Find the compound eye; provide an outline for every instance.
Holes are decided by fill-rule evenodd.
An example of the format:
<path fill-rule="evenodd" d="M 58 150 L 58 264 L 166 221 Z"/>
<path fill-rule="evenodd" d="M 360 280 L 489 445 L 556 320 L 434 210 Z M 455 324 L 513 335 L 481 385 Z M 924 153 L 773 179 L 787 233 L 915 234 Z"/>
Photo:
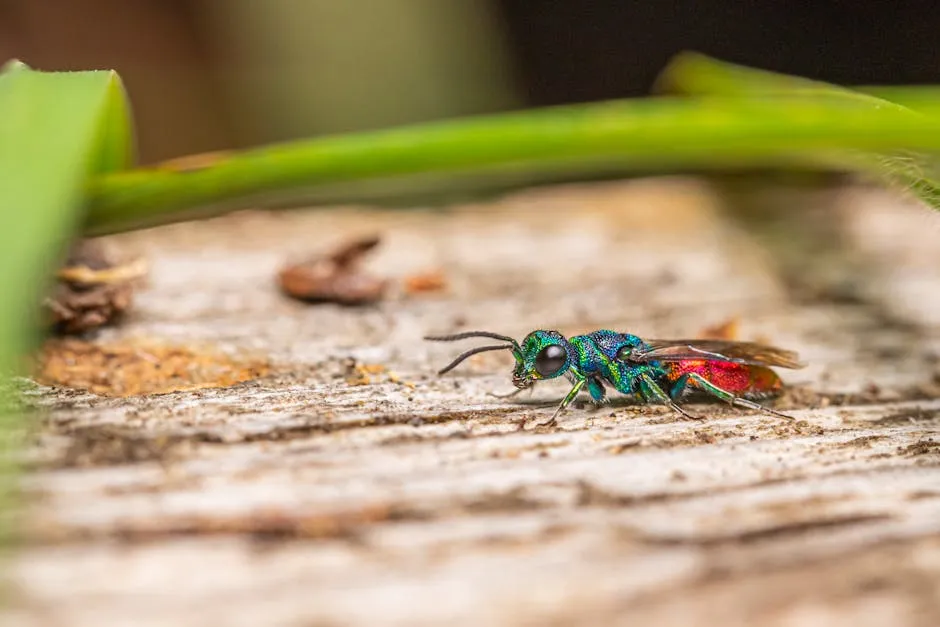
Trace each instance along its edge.
<path fill-rule="evenodd" d="M 630 361 L 632 355 L 634 350 L 633 346 L 625 346 L 620 348 L 616 354 L 616 359 L 623 361 Z"/>
<path fill-rule="evenodd" d="M 554 344 L 547 346 L 540 350 L 535 359 L 535 368 L 539 375 L 546 377 L 556 374 L 563 367 L 567 361 L 567 351 L 560 345 Z"/>

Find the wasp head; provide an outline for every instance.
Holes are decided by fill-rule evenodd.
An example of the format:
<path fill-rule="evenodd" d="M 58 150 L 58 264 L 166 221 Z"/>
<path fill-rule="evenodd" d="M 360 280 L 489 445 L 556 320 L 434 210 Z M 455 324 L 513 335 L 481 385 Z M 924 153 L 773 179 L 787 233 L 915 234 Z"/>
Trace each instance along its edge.
<path fill-rule="evenodd" d="M 531 387 L 536 381 L 554 378 L 564 374 L 571 368 L 573 351 L 572 347 L 562 334 L 553 330 L 538 330 L 528 334 L 513 353 L 516 359 L 516 365 L 513 371 L 512 378 L 513 384 L 520 389 Z"/>

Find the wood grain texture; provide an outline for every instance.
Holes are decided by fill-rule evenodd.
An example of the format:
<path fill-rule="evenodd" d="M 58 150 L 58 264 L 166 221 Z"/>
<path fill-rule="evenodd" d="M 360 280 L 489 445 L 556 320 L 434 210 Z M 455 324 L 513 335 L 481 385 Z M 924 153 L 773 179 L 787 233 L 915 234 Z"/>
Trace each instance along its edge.
<path fill-rule="evenodd" d="M 153 272 L 125 325 L 96 337 L 97 345 L 157 342 L 270 362 L 266 377 L 228 387 L 119 398 L 45 387 L 30 396 L 46 412 L 30 452 L 28 544 L 16 559 L 12 575 L 18 602 L 6 615 L 16 625 L 602 625 L 931 625 L 940 610 L 940 391 L 935 376 L 939 344 L 934 321 L 940 277 L 936 216 L 879 193 L 855 189 L 822 195 L 839 234 L 840 255 L 871 268 L 849 299 L 782 280 L 774 250 L 721 211 L 721 198 L 702 183 L 668 180 L 540 190 L 444 213 L 396 213 L 351 209 L 271 215 L 250 213 L 116 237 L 107 242 L 124 252 L 146 255 Z M 793 390 L 781 403 L 795 423 L 715 404 L 693 406 L 704 422 L 679 421 L 669 410 L 618 401 L 601 410 L 575 406 L 551 429 L 534 428 L 566 390 L 563 383 L 540 386 L 531 400 L 501 401 L 486 393 L 510 391 L 508 355 L 483 353 L 441 380 L 433 374 L 458 347 L 420 342 L 421 335 L 479 328 L 519 336 L 539 326 L 575 333 L 606 326 L 650 337 L 687 337 L 738 315 L 742 338 L 798 349 L 808 368 L 780 373 Z M 447 289 L 413 296 L 398 291 L 375 309 L 296 304 L 279 294 L 274 278 L 280 263 L 367 232 L 384 237 L 369 268 L 400 283 L 410 274 L 442 270 Z"/>

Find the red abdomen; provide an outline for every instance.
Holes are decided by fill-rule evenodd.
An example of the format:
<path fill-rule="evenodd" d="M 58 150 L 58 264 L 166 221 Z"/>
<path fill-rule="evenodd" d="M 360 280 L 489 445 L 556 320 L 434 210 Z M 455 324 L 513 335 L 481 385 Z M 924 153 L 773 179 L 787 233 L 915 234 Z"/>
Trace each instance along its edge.
<path fill-rule="evenodd" d="M 697 373 L 711 383 L 735 395 L 746 397 L 766 397 L 778 394 L 782 387 L 782 382 L 777 374 L 768 367 L 721 361 L 687 360 L 661 364 L 667 371 L 667 377 L 673 383 L 686 373 Z"/>

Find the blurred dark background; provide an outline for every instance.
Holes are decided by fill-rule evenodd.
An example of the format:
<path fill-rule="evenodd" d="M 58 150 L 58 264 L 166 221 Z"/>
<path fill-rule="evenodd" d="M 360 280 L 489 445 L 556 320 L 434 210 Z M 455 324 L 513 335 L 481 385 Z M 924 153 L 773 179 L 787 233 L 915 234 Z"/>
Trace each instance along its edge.
<path fill-rule="evenodd" d="M 846 84 L 940 83 L 940 14 L 929 0 L 894 2 L 820 0 L 812 3 L 765 0 L 760 2 L 646 2 L 619 0 L 71 0 L 0 0 L 0 60 L 16 57 L 39 69 L 116 68 L 123 78 L 133 102 L 141 161 L 148 162 L 195 152 L 241 147 L 302 136 L 371 128 L 533 106 L 645 95 L 662 67 L 678 51 L 695 50 L 729 61 Z"/>

